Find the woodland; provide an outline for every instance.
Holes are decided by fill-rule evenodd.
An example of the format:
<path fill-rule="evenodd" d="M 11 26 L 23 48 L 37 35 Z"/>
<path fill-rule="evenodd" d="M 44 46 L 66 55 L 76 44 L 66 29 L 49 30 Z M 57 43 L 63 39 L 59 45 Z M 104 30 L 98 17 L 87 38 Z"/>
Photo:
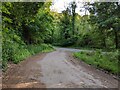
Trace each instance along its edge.
<path fill-rule="evenodd" d="M 2 18 L 2 32 L 1 30 L 2 36 L 2 66 L 3 70 L 6 70 L 8 62 L 12 62 L 16 64 L 28 57 L 32 55 L 34 55 L 38 53 L 54 51 L 54 47 L 60 47 L 75 48 L 89 50 L 93 50 L 96 51 L 92 53 L 80 52 L 74 53 L 74 56 L 80 59 L 81 59 L 87 63 L 106 70 L 114 74 L 120 72 L 118 68 L 118 64 L 120 55 L 119 53 L 120 45 L 120 4 L 117 2 L 96 2 L 92 3 L 88 2 L 83 2 L 83 7 L 85 11 L 85 13 L 83 16 L 79 15 L 76 11 L 77 4 L 73 1 L 60 13 L 51 10 L 50 8 L 52 4 L 52 2 L 2 2 L 1 8 Z M 88 10 L 90 14 L 86 14 Z M 104 54 L 101 52 L 105 52 Z"/>

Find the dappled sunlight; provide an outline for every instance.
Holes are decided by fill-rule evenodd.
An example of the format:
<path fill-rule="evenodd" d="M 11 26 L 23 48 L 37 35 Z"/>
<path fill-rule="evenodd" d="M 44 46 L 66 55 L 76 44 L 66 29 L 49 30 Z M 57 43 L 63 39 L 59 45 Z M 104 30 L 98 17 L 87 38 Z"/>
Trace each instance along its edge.
<path fill-rule="evenodd" d="M 39 85 L 39 82 L 34 81 L 32 82 L 23 82 L 16 84 L 8 84 L 8 86 L 6 87 L 4 83 L 3 86 L 2 84 L 3 88 L 29 88 L 27 87 L 31 88 L 35 86 L 37 85 L 35 84 Z"/>
<path fill-rule="evenodd" d="M 20 83 L 14 86 L 16 88 L 26 88 L 30 86 L 34 86 L 32 85 L 39 83 L 37 82 L 29 82 L 25 83 Z"/>

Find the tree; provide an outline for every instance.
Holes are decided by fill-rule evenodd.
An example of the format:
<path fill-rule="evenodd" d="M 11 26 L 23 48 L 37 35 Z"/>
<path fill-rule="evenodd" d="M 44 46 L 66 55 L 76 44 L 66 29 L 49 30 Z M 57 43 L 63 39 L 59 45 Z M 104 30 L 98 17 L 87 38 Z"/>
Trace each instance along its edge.
<path fill-rule="evenodd" d="M 75 2 L 74 0 L 71 4 L 71 7 L 70 7 L 72 10 L 72 26 L 73 36 L 75 33 L 75 18 L 76 14 L 75 10 L 76 12 L 76 7 L 77 7 Z"/>
<path fill-rule="evenodd" d="M 61 13 L 63 13 L 63 17 L 62 15 L 60 24 L 61 28 L 61 36 L 65 39 L 71 38 L 70 37 L 70 32 L 71 28 L 70 24 L 71 26 L 70 19 L 70 13 L 69 15 L 70 12 L 68 7 L 66 10 Z"/>
<path fill-rule="evenodd" d="M 15 31 L 21 36 L 21 37 L 24 41 L 24 42 L 28 44 L 31 43 L 31 38 L 30 31 L 28 26 L 29 22 L 30 24 L 34 18 L 34 17 L 37 13 L 39 9 L 39 8 L 43 6 L 44 2 L 39 3 L 37 2 L 12 2 L 10 7 L 12 8 L 8 8 L 9 12 L 11 13 L 9 17 L 13 20 L 12 25 L 13 28 L 18 30 Z M 4 16 L 4 13 L 3 14 Z"/>
<path fill-rule="evenodd" d="M 120 13 L 119 9 L 120 11 L 120 5 L 119 7 L 118 2 L 111 2 L 107 3 L 99 2 L 100 3 L 96 2 L 98 3 L 89 4 L 93 6 L 91 7 L 89 7 L 89 11 L 91 12 L 91 22 L 95 24 L 95 23 L 97 24 L 99 29 L 102 36 L 101 36 L 103 39 L 103 44 L 106 48 L 106 34 L 108 37 L 108 33 L 111 29 L 111 33 L 114 34 L 115 38 L 115 41 L 114 39 L 115 43 L 117 49 L 119 47 L 118 44 L 119 46 L 118 35 L 119 31 L 118 30 L 119 26 L 118 24 L 120 23 L 120 19 L 119 15 Z"/>

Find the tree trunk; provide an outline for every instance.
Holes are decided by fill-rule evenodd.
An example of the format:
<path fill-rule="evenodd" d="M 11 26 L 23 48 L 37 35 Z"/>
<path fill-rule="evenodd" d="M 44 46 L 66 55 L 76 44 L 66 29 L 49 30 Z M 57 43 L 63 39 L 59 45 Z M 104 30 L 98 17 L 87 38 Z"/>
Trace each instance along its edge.
<path fill-rule="evenodd" d="M 118 49 L 118 37 L 117 30 L 114 30 L 115 37 L 115 41 L 116 49 Z"/>
<path fill-rule="evenodd" d="M 23 33 L 24 42 L 27 44 L 31 44 L 31 39 L 29 31 L 27 26 L 23 23 L 22 25 Z"/>
<path fill-rule="evenodd" d="M 101 30 L 102 38 L 102 42 L 103 40 L 102 45 L 105 49 L 107 47 L 106 43 L 106 39 L 105 32 Z"/>

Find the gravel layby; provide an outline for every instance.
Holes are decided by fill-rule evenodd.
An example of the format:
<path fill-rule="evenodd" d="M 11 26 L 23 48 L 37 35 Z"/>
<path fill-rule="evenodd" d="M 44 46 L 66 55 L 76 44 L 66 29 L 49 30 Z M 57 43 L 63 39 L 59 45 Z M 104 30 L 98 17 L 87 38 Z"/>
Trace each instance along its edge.
<path fill-rule="evenodd" d="M 73 57 L 71 52 L 77 52 L 76 49 L 60 48 L 56 48 L 56 51 L 55 51 L 48 53 L 38 54 L 29 58 L 28 58 L 17 65 L 13 64 L 10 64 L 9 68 L 3 75 L 3 85 L 2 83 L 3 88 L 118 88 L 118 80 L 116 79 L 111 75 L 107 74 L 102 71 L 98 70 L 94 68 L 89 65 L 85 64 L 84 62 L 80 61 L 77 60 Z"/>

